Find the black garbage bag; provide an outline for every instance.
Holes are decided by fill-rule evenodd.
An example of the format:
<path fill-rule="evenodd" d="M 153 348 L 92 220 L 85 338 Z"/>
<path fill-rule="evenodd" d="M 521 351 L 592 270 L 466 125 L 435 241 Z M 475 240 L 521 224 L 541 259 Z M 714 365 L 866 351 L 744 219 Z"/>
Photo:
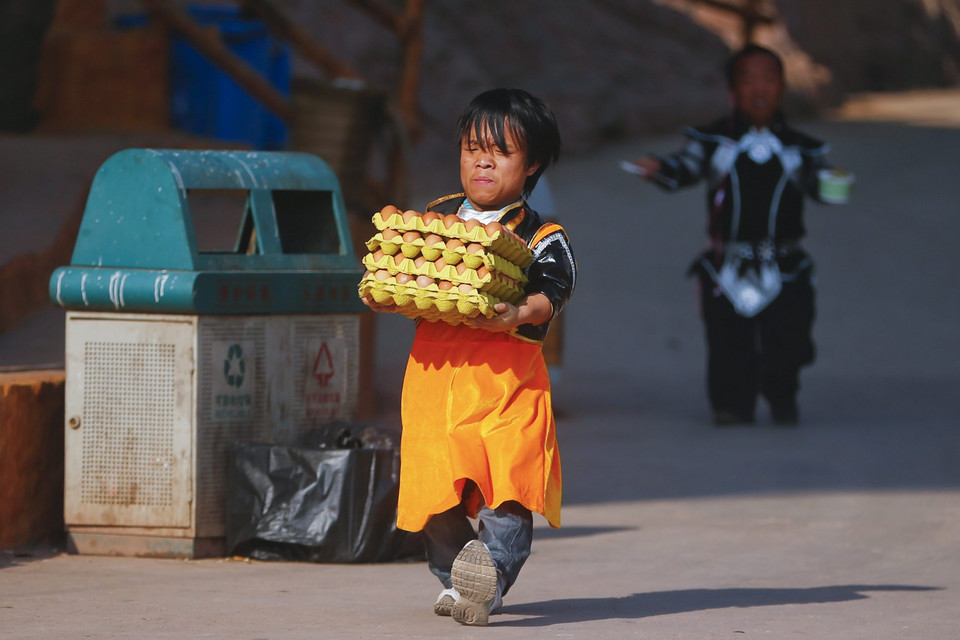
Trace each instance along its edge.
<path fill-rule="evenodd" d="M 388 433 L 361 425 L 357 428 L 338 423 L 303 435 L 303 443 L 310 446 L 287 446 L 263 443 L 239 443 L 234 446 L 228 477 L 226 537 L 229 554 L 264 560 L 285 560 L 336 563 L 382 562 L 424 559 L 421 535 L 396 529 L 399 460 L 398 445 Z"/>

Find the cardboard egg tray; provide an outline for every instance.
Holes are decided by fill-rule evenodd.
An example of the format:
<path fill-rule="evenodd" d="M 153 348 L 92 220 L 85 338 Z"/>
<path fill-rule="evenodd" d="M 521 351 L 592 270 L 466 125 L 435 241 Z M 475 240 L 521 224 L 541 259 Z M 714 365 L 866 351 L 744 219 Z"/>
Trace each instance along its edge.
<path fill-rule="evenodd" d="M 371 254 L 379 251 L 388 256 L 395 257 L 400 253 L 406 258 L 415 260 L 418 256 L 423 256 L 427 262 L 433 263 L 442 257 L 445 265 L 455 267 L 462 262 L 470 269 L 477 269 L 484 266 L 489 270 L 497 272 L 525 284 L 526 278 L 521 267 L 500 255 L 487 250 L 477 242 L 466 246 L 448 246 L 438 233 L 436 237 L 441 240 L 428 245 L 423 236 L 418 233 L 418 238 L 408 242 L 397 236 L 385 241 L 382 233 L 377 233 L 365 243 Z"/>
<path fill-rule="evenodd" d="M 407 274 L 415 277 L 422 275 L 434 280 L 447 280 L 457 285 L 467 284 L 507 302 L 515 303 L 523 297 L 524 277 L 522 282 L 503 273 L 481 266 L 477 269 L 466 268 L 466 262 L 456 265 L 447 265 L 438 270 L 435 262 L 408 258 L 402 254 L 391 256 L 377 252 L 366 254 L 361 262 L 367 269 L 374 272 L 383 268 L 393 276 Z"/>
<path fill-rule="evenodd" d="M 392 229 L 402 234 L 409 231 L 417 231 L 423 236 L 434 234 L 447 239 L 457 239 L 465 244 L 478 243 L 484 247 L 486 251 L 499 255 L 523 269 L 532 262 L 532 252 L 516 234 L 502 228 L 490 233 L 484 225 L 471 221 L 465 221 L 454 216 L 439 216 L 428 223 L 424 223 L 423 215 L 415 212 L 400 213 L 395 207 L 387 207 L 373 215 L 373 223 L 380 233 L 380 240 L 383 241 L 382 231 Z"/>
<path fill-rule="evenodd" d="M 404 284 L 397 283 L 397 276 L 389 276 L 381 280 L 375 272 L 368 272 L 362 279 L 358 287 L 360 295 L 367 297 L 381 304 L 395 305 L 400 313 L 411 318 L 423 318 L 429 321 L 439 320 L 455 325 L 462 323 L 464 319 L 483 315 L 491 318 L 494 314 L 494 306 L 500 299 L 485 292 L 475 289 L 465 293 L 458 286 L 444 291 L 435 283 L 425 287 L 419 286 L 414 281 Z"/>
<path fill-rule="evenodd" d="M 497 225 L 492 233 L 480 223 L 469 224 L 455 216 L 429 215 L 426 225 L 418 212 L 400 213 L 395 207 L 386 207 L 372 217 L 378 232 L 365 243 L 369 251 L 362 260 L 367 271 L 358 286 L 359 294 L 382 304 L 395 305 L 399 312 L 409 317 L 443 321 L 454 325 L 480 314 L 491 318 L 494 314 L 494 305 L 501 301 L 515 303 L 522 299 L 527 279 L 522 269 L 532 261 L 532 253 L 518 236 Z"/>

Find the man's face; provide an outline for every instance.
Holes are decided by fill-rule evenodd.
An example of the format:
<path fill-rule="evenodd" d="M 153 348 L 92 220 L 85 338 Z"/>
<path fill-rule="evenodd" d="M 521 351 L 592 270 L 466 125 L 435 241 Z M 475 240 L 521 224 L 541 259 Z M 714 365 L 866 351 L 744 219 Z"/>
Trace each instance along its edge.
<path fill-rule="evenodd" d="M 731 93 L 736 107 L 756 126 L 764 126 L 769 125 L 780 104 L 784 89 L 784 80 L 777 62 L 767 54 L 751 54 L 740 60 L 736 66 Z"/>
<path fill-rule="evenodd" d="M 470 203 L 479 210 L 487 211 L 498 210 L 520 199 L 526 179 L 539 168 L 539 164 L 528 165 L 526 152 L 507 127 L 504 136 L 506 148 L 502 149 L 495 144 L 489 132 L 485 132 L 486 139 L 482 149 L 474 132 L 461 140 L 460 171 L 461 183 Z"/>

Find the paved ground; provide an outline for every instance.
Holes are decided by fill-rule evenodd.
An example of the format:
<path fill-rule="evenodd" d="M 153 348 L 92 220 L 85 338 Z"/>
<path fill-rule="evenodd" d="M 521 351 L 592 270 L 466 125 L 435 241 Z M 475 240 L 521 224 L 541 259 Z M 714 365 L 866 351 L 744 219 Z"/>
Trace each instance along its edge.
<path fill-rule="evenodd" d="M 799 429 L 769 427 L 764 409 L 755 428 L 713 429 L 703 392 L 703 343 L 691 283 L 682 274 L 701 244 L 704 222 L 702 189 L 669 196 L 617 170 L 617 160 L 677 145 L 676 135 L 618 144 L 586 157 L 567 159 L 550 175 L 562 218 L 575 242 L 581 267 L 580 286 L 566 316 L 566 359 L 555 386 L 565 475 L 564 528 L 552 531 L 539 520 L 532 558 L 489 629 L 469 629 L 432 615 L 430 607 L 438 587 L 422 563 L 353 566 L 249 562 L 227 559 L 191 561 L 70 556 L 50 550 L 0 554 L 0 627 L 4 638 L 227 638 L 231 639 L 368 638 L 672 638 L 676 639 L 799 638 L 956 640 L 960 635 L 960 421 L 957 416 L 960 303 L 950 282 L 960 264 L 955 247 L 960 231 L 956 169 L 960 160 L 960 97 L 954 92 L 934 125 L 903 123 L 903 107 L 887 121 L 813 122 L 804 128 L 832 142 L 834 160 L 858 175 L 854 202 L 844 207 L 808 208 L 809 247 L 819 267 L 818 362 L 804 374 Z M 378 383 L 386 409 L 392 407 L 410 334 L 408 321 L 394 317 L 380 323 Z M 0 353 L 25 334 L 0 336 Z M 434 187 L 421 185 L 425 201 Z"/>

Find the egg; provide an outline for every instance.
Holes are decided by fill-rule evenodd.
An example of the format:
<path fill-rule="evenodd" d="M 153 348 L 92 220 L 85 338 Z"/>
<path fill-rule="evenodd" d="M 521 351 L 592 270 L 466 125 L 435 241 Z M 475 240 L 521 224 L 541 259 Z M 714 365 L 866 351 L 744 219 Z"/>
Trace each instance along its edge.
<path fill-rule="evenodd" d="M 421 275 L 416 278 L 416 282 L 419 287 L 427 287 L 435 283 L 435 279 L 425 275 Z"/>
<path fill-rule="evenodd" d="M 438 257 L 433 263 L 435 267 L 438 271 L 441 271 L 447 267 L 447 261 L 442 257 Z"/>
<path fill-rule="evenodd" d="M 451 238 L 446 241 L 446 249 L 456 249 L 461 248 L 465 245 L 462 241 L 456 238 Z"/>
<path fill-rule="evenodd" d="M 404 223 L 408 223 L 415 219 L 414 218 L 419 216 L 419 213 L 413 210 L 406 210 L 402 215 L 402 219 Z"/>
<path fill-rule="evenodd" d="M 465 229 L 468 233 L 482 224 L 477 220 L 471 219 L 464 221 L 464 225 Z"/>
<path fill-rule="evenodd" d="M 385 255 L 383 251 L 381 249 L 377 249 L 372 255 L 372 257 L 375 262 L 379 262 L 384 256 Z"/>
<path fill-rule="evenodd" d="M 461 294 L 467 295 L 473 293 L 475 290 L 473 285 L 466 283 L 462 283 L 458 285 L 458 289 Z"/>
<path fill-rule="evenodd" d="M 400 212 L 396 206 L 392 205 L 387 205 L 380 210 L 381 217 L 385 220 L 391 216 Z"/>
<path fill-rule="evenodd" d="M 433 211 L 428 211 L 423 213 L 422 218 L 424 224 L 427 225 L 440 218 L 441 218 L 441 214 Z"/>
<path fill-rule="evenodd" d="M 422 267 L 427 263 L 427 259 L 423 256 L 419 256 L 414 260 L 414 264 L 418 269 Z"/>
<path fill-rule="evenodd" d="M 438 283 L 439 290 L 443 291 L 447 291 L 453 288 L 453 283 L 448 280 L 440 280 Z"/>
<path fill-rule="evenodd" d="M 418 231 L 413 230 L 403 233 L 402 238 L 403 242 L 408 243 L 412 243 L 421 238 L 421 235 Z"/>
<path fill-rule="evenodd" d="M 489 269 L 484 266 L 482 266 L 477 269 L 477 275 L 482 279 L 489 275 L 490 273 Z"/>
<path fill-rule="evenodd" d="M 449 229 L 457 223 L 461 221 L 459 217 L 454 214 L 448 214 L 443 217 L 443 223 L 446 228 Z"/>
<path fill-rule="evenodd" d="M 379 269 L 375 275 L 377 280 L 384 281 L 390 277 L 390 272 L 385 269 Z"/>
<path fill-rule="evenodd" d="M 430 233 L 424 236 L 424 241 L 426 246 L 431 246 L 438 243 L 443 243 L 444 241 L 443 237 L 437 234 Z"/>
<path fill-rule="evenodd" d="M 384 241 L 390 241 L 397 237 L 401 235 L 396 229 L 391 228 L 387 228 L 383 230 L 382 235 Z"/>
<path fill-rule="evenodd" d="M 475 254 L 483 250 L 483 245 L 479 243 L 473 242 L 466 245 L 466 249 L 468 253 Z"/>
<path fill-rule="evenodd" d="M 460 275 L 464 275 L 465 272 L 469 270 L 469 269 L 465 263 L 461 262 L 456 265 L 456 267 L 457 273 Z"/>
<path fill-rule="evenodd" d="M 396 275 L 396 280 L 398 284 L 406 284 L 415 279 L 412 275 L 405 273 L 400 273 Z"/>
<path fill-rule="evenodd" d="M 395 266 L 400 267 L 405 259 L 408 259 L 401 253 L 397 253 L 394 257 Z"/>
<path fill-rule="evenodd" d="M 501 231 L 503 227 L 499 222 L 494 221 L 484 225 L 485 231 L 491 236 Z"/>

